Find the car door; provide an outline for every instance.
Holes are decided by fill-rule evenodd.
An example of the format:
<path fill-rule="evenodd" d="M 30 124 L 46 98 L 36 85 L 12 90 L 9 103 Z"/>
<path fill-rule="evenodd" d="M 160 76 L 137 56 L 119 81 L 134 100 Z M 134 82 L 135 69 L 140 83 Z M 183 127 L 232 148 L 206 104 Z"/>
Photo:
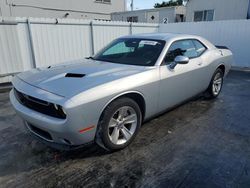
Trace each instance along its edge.
<path fill-rule="evenodd" d="M 184 40 L 179 40 L 172 43 L 169 48 L 166 55 L 163 63 L 160 67 L 160 87 L 159 92 L 160 90 L 159 103 L 159 112 L 164 110 L 180 103 L 186 100 L 199 93 L 203 90 L 204 86 L 204 82 L 202 77 L 205 73 L 203 67 L 204 65 L 200 56 L 206 51 L 206 48 L 203 44 L 199 49 L 195 43 L 196 40 L 188 39 Z M 179 64 L 173 69 L 170 68 L 170 64 L 174 62 L 175 57 L 180 55 L 185 56 L 189 58 L 189 62 L 186 64 Z"/>

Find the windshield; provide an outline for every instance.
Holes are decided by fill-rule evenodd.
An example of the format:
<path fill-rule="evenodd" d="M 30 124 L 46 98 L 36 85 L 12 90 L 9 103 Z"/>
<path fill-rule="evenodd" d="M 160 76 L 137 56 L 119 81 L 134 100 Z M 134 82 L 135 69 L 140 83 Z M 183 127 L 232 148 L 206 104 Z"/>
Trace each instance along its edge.
<path fill-rule="evenodd" d="M 130 65 L 149 66 L 154 66 L 165 45 L 165 41 L 157 40 L 146 39 L 130 38 L 122 38 L 116 40 L 109 45 L 98 53 L 97 55 L 93 57 L 93 59 L 101 61 L 105 61 L 113 63 L 126 64 Z"/>

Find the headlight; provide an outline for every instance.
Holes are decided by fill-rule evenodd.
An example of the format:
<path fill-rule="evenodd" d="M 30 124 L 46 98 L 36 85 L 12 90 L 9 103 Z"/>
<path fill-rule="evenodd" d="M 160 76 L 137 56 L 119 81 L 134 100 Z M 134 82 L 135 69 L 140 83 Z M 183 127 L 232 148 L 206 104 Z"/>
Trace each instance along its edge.
<path fill-rule="evenodd" d="M 57 111 L 59 107 L 59 105 L 55 104 L 54 104 L 54 107 Z"/>
<path fill-rule="evenodd" d="M 66 113 L 62 106 L 55 104 L 54 103 L 54 107 L 58 115 L 63 118 L 66 118 Z"/>

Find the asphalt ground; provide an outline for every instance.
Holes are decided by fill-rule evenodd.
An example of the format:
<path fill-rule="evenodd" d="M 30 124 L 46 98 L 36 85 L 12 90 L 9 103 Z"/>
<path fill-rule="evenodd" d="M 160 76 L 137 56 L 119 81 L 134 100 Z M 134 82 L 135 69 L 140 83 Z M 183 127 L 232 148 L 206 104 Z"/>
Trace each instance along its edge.
<path fill-rule="evenodd" d="M 133 143 L 125 149 L 111 154 L 106 152 L 95 145 L 88 146 L 80 150 L 68 152 L 58 151 L 50 148 L 33 138 L 26 130 L 22 121 L 15 113 L 9 101 L 8 92 L 0 93 L 0 187 L 108 187 L 200 187 L 204 188 L 229 187 L 250 187 L 250 72 L 232 71 L 225 81 L 222 92 L 218 99 L 209 101 L 200 97 L 168 112 L 144 124 Z"/>

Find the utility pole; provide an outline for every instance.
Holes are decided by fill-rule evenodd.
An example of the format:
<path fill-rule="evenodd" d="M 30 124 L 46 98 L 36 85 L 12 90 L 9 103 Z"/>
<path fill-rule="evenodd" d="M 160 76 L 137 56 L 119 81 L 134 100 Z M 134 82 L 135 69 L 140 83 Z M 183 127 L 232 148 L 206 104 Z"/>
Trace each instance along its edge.
<path fill-rule="evenodd" d="M 248 10 L 247 19 L 250 19 L 250 0 L 249 1 L 249 5 Z"/>
<path fill-rule="evenodd" d="M 130 3 L 131 11 L 135 10 L 134 9 L 134 0 L 131 0 L 131 5 Z"/>

